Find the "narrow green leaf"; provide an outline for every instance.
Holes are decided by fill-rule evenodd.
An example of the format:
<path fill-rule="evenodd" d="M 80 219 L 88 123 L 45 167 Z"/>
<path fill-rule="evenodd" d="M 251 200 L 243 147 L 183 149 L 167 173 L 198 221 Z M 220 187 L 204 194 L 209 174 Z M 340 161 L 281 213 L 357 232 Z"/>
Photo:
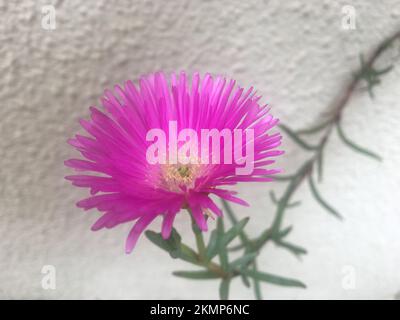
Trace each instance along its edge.
<path fill-rule="evenodd" d="M 181 243 L 181 238 L 178 232 L 173 228 L 170 238 L 166 240 L 163 239 L 160 233 L 157 233 L 148 229 L 145 234 L 148 239 L 157 246 L 162 249 L 169 253 L 171 257 L 175 259 L 178 258 L 191 263 L 198 264 L 197 254 L 190 248 L 185 245 Z"/>
<path fill-rule="evenodd" d="M 240 276 L 244 285 L 248 288 L 252 285 L 250 283 L 247 276 L 242 274 Z"/>
<path fill-rule="evenodd" d="M 366 64 L 362 55 L 360 55 L 361 70 L 357 73 L 356 77 L 359 79 L 365 80 L 367 83 L 367 88 L 366 88 L 371 98 L 374 98 L 373 90 L 371 89 L 377 85 L 381 83 L 381 81 L 379 77 L 389 72 L 393 69 L 393 65 L 391 65 L 386 68 L 379 70 L 375 69 L 371 64 Z"/>
<path fill-rule="evenodd" d="M 210 271 L 205 270 L 203 271 L 175 271 L 174 270 L 173 275 L 184 278 L 196 280 L 215 279 L 220 278 L 220 276 L 215 273 Z"/>
<path fill-rule="evenodd" d="M 291 226 L 288 227 L 282 230 L 277 233 L 277 237 L 280 239 L 285 237 L 292 231 L 293 227 Z"/>
<path fill-rule="evenodd" d="M 217 230 L 213 230 L 211 233 L 209 241 L 206 252 L 206 256 L 208 260 L 210 260 L 217 255 L 218 251 L 218 235 Z"/>
<path fill-rule="evenodd" d="M 180 245 L 181 236 L 177 233 L 175 229 L 174 228 L 171 234 L 170 238 L 166 240 L 162 238 L 161 234 L 150 230 L 148 230 L 144 233 L 149 240 L 162 249 L 168 252 L 173 258 L 177 258 Z"/>
<path fill-rule="evenodd" d="M 266 230 L 261 234 L 259 238 L 263 237 L 266 240 L 270 238 L 273 238 L 277 236 L 281 227 L 281 225 L 283 217 L 286 207 L 280 203 L 277 207 L 277 209 L 271 228 Z"/>
<path fill-rule="evenodd" d="M 227 249 L 226 247 L 227 243 L 225 239 L 223 218 L 218 218 L 217 223 L 218 243 L 218 252 L 220 260 L 221 267 L 224 271 L 228 271 L 229 264 L 228 257 Z"/>
<path fill-rule="evenodd" d="M 295 142 L 301 147 L 308 151 L 315 150 L 318 148 L 310 145 L 300 138 L 296 133 L 286 126 L 282 124 L 280 124 L 279 127 Z"/>
<path fill-rule="evenodd" d="M 227 201 L 223 200 L 222 199 L 222 203 L 227 215 L 230 220 L 232 224 L 232 225 L 236 225 L 238 222 L 236 217 L 232 209 Z M 249 240 L 245 232 L 242 230 L 239 234 L 239 236 L 243 244 L 247 244 L 249 241 Z"/>
<path fill-rule="evenodd" d="M 224 208 L 227 213 L 230 220 L 232 224 L 236 224 L 237 223 L 237 219 L 230 205 L 226 200 L 222 199 L 221 201 Z"/>
<path fill-rule="evenodd" d="M 379 76 L 389 72 L 393 69 L 394 66 L 392 65 L 390 66 L 389 66 L 383 69 L 379 70 L 375 70 L 376 75 L 378 75 Z"/>
<path fill-rule="evenodd" d="M 293 175 L 274 175 L 270 176 L 266 175 L 265 177 L 269 177 L 275 180 L 276 181 L 287 181 L 291 180 L 296 177 Z"/>
<path fill-rule="evenodd" d="M 245 217 L 247 218 L 244 218 L 231 227 L 225 234 L 223 238 L 224 245 L 226 246 L 238 236 L 239 236 L 248 222 L 249 221 L 249 217 Z"/>
<path fill-rule="evenodd" d="M 275 203 L 275 205 L 278 204 L 279 200 L 277 199 L 275 194 L 273 190 L 270 190 L 269 194 L 270 196 L 270 198 L 274 205 Z"/>
<path fill-rule="evenodd" d="M 385 40 L 384 41 L 381 45 L 381 52 L 385 51 L 386 50 L 390 47 L 392 47 L 394 40 L 395 40 L 399 37 L 395 36 L 397 37 L 391 37 Z"/>
<path fill-rule="evenodd" d="M 287 186 L 286 190 L 282 196 L 279 204 L 277 207 L 276 213 L 271 228 L 271 233 L 275 235 L 278 231 L 279 232 L 283 217 L 285 211 L 293 194 L 299 183 L 307 173 L 311 170 L 312 166 L 312 161 L 310 160 L 304 163 L 298 170 L 294 176 L 294 177 Z"/>
<path fill-rule="evenodd" d="M 372 99 L 374 98 L 373 91 L 373 89 L 372 91 L 374 85 L 373 81 L 374 75 L 373 69 L 367 64 L 365 62 L 362 52 L 359 56 L 360 60 L 361 69 L 357 75 L 356 77 L 365 80 L 367 83 L 367 90 L 370 97 Z"/>
<path fill-rule="evenodd" d="M 238 251 L 243 249 L 247 246 L 246 245 L 242 243 L 237 245 L 236 245 L 228 248 L 229 251 Z"/>
<path fill-rule="evenodd" d="M 206 259 L 206 249 L 204 241 L 203 233 L 199 228 L 196 222 L 190 209 L 187 210 L 189 211 L 192 223 L 192 230 L 195 236 L 196 244 L 198 252 L 199 258 L 201 260 Z"/>
<path fill-rule="evenodd" d="M 150 230 L 146 230 L 145 233 L 146 237 L 153 243 L 162 249 L 168 251 L 168 253 L 171 249 L 166 242 L 162 237 L 160 234 Z"/>
<path fill-rule="evenodd" d="M 172 247 L 177 248 L 180 246 L 181 242 L 181 237 L 177 230 L 174 227 L 171 232 L 170 238 L 166 240 L 170 243 L 170 244 Z"/>
<path fill-rule="evenodd" d="M 355 151 L 361 153 L 365 155 L 373 158 L 379 161 L 382 161 L 382 158 L 378 155 L 372 152 L 357 145 L 348 139 L 344 133 L 340 123 L 340 121 L 338 121 L 336 126 L 339 137 L 341 138 L 343 142 Z"/>
<path fill-rule="evenodd" d="M 299 206 L 301 203 L 301 201 L 296 201 L 287 205 L 287 208 L 293 208 Z"/>
<path fill-rule="evenodd" d="M 263 272 L 251 270 L 247 270 L 243 272 L 248 276 L 255 279 L 273 284 L 283 286 L 295 287 L 306 288 L 306 285 L 299 281 L 299 280 L 288 278 L 283 277 Z"/>
<path fill-rule="evenodd" d="M 262 295 L 260 283 L 258 279 L 253 278 L 254 292 L 256 300 L 262 300 Z M 258 272 L 257 267 L 257 265 L 255 261 L 253 262 L 253 266 L 252 270 L 255 272 Z"/>
<path fill-rule="evenodd" d="M 337 218 L 342 219 L 341 215 L 332 207 L 321 197 L 317 189 L 313 180 L 312 175 L 309 175 L 309 180 L 308 178 L 310 188 L 314 197 L 318 203 L 330 213 L 336 216 Z"/>
<path fill-rule="evenodd" d="M 254 239 L 252 242 L 252 247 L 255 248 L 260 248 L 268 241 L 278 235 L 276 234 L 279 233 L 279 228 L 277 225 L 275 230 L 273 225 L 271 228 L 266 229 L 260 234 L 258 238 Z"/>
<path fill-rule="evenodd" d="M 229 278 L 225 278 L 223 279 L 222 279 L 219 290 L 220 298 L 222 300 L 228 300 L 229 295 L 229 291 L 230 283 L 231 279 Z"/>
<path fill-rule="evenodd" d="M 181 244 L 180 248 L 179 257 L 181 259 L 187 262 L 188 262 L 199 265 L 197 264 L 201 263 L 199 262 L 197 253 L 192 249 L 184 244 Z"/>
<path fill-rule="evenodd" d="M 299 257 L 302 255 L 307 253 L 307 250 L 301 247 L 290 243 L 282 240 L 280 240 L 275 242 L 276 244 L 277 245 L 287 249 L 297 257 Z"/>
<path fill-rule="evenodd" d="M 249 253 L 245 254 L 241 257 L 237 258 L 237 259 L 230 263 L 230 269 L 232 270 L 239 267 L 243 267 L 247 265 L 257 257 L 258 253 L 259 252 L 252 252 L 254 253 Z"/>
<path fill-rule="evenodd" d="M 313 127 L 296 131 L 296 133 L 302 135 L 306 135 L 316 133 L 327 127 L 331 122 L 332 124 L 333 119 L 328 119 L 320 124 Z"/>
<path fill-rule="evenodd" d="M 323 158 L 324 144 L 323 144 L 320 149 L 317 156 L 317 163 L 318 177 L 318 181 L 321 182 L 322 182 L 323 176 Z"/>
<path fill-rule="evenodd" d="M 373 82 L 369 79 L 367 80 L 368 82 L 367 89 L 369 97 L 373 100 L 374 98 L 373 86 L 374 86 Z"/>

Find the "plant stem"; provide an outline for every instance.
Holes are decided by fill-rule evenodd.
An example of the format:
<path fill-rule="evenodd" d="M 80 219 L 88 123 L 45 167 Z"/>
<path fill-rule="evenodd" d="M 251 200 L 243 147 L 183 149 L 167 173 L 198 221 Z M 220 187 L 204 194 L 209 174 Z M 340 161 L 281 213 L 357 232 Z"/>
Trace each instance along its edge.
<path fill-rule="evenodd" d="M 361 72 L 363 71 L 361 67 L 349 83 L 344 91 L 334 102 L 330 108 L 331 112 L 331 120 L 325 122 L 324 134 L 315 148 L 313 156 L 290 178 L 288 187 L 286 189 L 282 198 L 278 204 L 276 213 L 272 228 L 272 232 L 279 231 L 287 206 L 291 198 L 295 192 L 302 183 L 304 179 L 312 174 L 314 165 L 319 161 L 322 152 L 331 135 L 333 129 L 340 120 L 344 109 L 347 105 L 352 95 L 358 86 L 359 82 L 363 79 L 360 76 Z M 366 67 L 371 68 L 377 60 L 395 40 L 400 39 L 400 30 L 389 37 L 382 41 L 372 53 L 366 62 L 364 68 Z M 264 232 L 256 239 L 258 250 L 272 238 L 270 230 L 269 229 Z"/>
<path fill-rule="evenodd" d="M 267 229 L 256 239 L 250 239 L 243 230 L 240 235 L 241 245 L 237 246 L 236 249 L 244 248 L 244 254 L 260 250 L 268 241 L 272 240 L 278 245 L 280 240 L 278 236 L 286 210 L 290 204 L 290 200 L 304 180 L 312 174 L 314 165 L 321 165 L 323 150 L 332 133 L 332 131 L 341 119 L 343 111 L 348 104 L 351 97 L 362 79 L 363 68 L 372 68 L 377 59 L 387 50 L 394 41 L 400 38 L 400 29 L 394 34 L 382 41 L 372 53 L 366 62 L 358 71 L 338 97 L 328 109 L 331 110 L 329 118 L 322 124 L 311 129 L 298 131 L 297 134 L 310 134 L 322 131 L 325 131 L 318 144 L 313 148 L 307 148 L 314 153 L 298 170 L 295 174 L 276 179 L 279 180 L 287 180 L 289 183 L 282 197 L 278 202 L 275 217 L 271 227 Z M 237 220 L 233 212 L 227 202 L 223 200 L 223 205 L 232 224 L 236 224 Z M 260 289 L 258 283 L 253 283 L 256 299 L 261 297 Z M 256 258 L 251 265 L 256 269 Z M 321 178 L 321 168 L 318 168 Z"/>
<path fill-rule="evenodd" d="M 254 289 L 254 294 L 257 300 L 262 300 L 262 295 L 259 280 L 255 279 L 253 279 Z M 253 265 L 253 269 L 256 273 L 257 271 L 257 264 L 255 260 L 252 265 Z"/>
<path fill-rule="evenodd" d="M 224 199 L 222 202 L 222 203 L 225 210 L 232 224 L 232 225 L 236 225 L 238 221 L 233 211 L 229 205 Z M 239 235 L 240 238 L 243 243 L 248 243 L 249 241 L 249 239 L 245 232 L 242 230 Z"/>
<path fill-rule="evenodd" d="M 208 270 L 217 274 L 222 278 L 227 278 L 229 275 L 221 266 L 211 261 L 209 261 L 206 257 L 206 248 L 203 236 L 203 234 L 199 228 L 198 227 L 191 213 L 190 209 L 187 209 L 189 214 L 191 218 L 192 225 L 192 229 L 194 234 L 197 248 L 198 252 L 196 253 L 198 262 L 198 265 L 200 265 L 207 268 Z"/>
<path fill-rule="evenodd" d="M 191 209 L 187 209 L 191 218 L 192 225 L 192 229 L 195 236 L 196 244 L 198 252 L 198 254 L 201 260 L 205 260 L 205 255 L 206 249 L 204 240 L 203 235 L 201 231 L 197 225 L 194 219 L 190 210 Z"/>
<path fill-rule="evenodd" d="M 348 84 L 338 97 L 329 107 L 330 113 L 328 120 L 310 129 L 293 132 L 289 129 L 286 130 L 304 148 L 312 152 L 312 156 L 307 160 L 300 167 L 293 175 L 276 177 L 276 180 L 287 181 L 289 182 L 282 196 L 277 202 L 277 206 L 274 219 L 272 225 L 255 238 L 250 238 L 242 229 L 239 235 L 241 244 L 233 249 L 242 249 L 245 254 L 258 253 L 267 242 L 271 241 L 278 245 L 288 248 L 296 254 L 305 253 L 305 250 L 290 244 L 281 239 L 290 231 L 291 227 L 282 230 L 282 222 L 287 209 L 292 206 L 291 199 L 302 183 L 307 178 L 312 177 L 314 165 L 317 165 L 319 170 L 319 177 L 322 176 L 321 166 L 322 160 L 322 153 L 334 129 L 340 121 L 344 110 L 363 77 L 364 68 L 372 68 L 377 59 L 384 53 L 394 41 L 400 38 L 400 30 L 379 44 L 378 46 L 355 74 Z M 223 247 L 224 251 L 220 253 L 220 265 L 208 260 L 206 252 L 206 247 L 201 230 L 198 227 L 189 209 L 188 210 L 192 220 L 192 227 L 195 237 L 198 253 L 185 245 L 182 244 L 185 251 L 192 257 L 189 262 L 203 267 L 217 275 L 225 281 L 229 281 L 233 278 L 240 275 L 244 278 L 245 285 L 248 281 L 243 272 L 244 269 L 250 268 L 257 273 L 256 254 L 252 260 L 238 268 L 230 267 L 226 254 L 226 247 Z M 312 134 L 321 132 L 322 136 L 317 145 L 310 146 L 303 143 L 301 138 L 297 138 L 296 134 Z M 223 200 L 223 205 L 228 217 L 233 225 L 237 225 L 238 221 L 233 211 L 225 200 Z M 259 281 L 253 279 L 254 294 L 257 299 L 262 299 Z M 223 234 L 223 229 L 222 220 L 219 223 L 219 229 Z"/>

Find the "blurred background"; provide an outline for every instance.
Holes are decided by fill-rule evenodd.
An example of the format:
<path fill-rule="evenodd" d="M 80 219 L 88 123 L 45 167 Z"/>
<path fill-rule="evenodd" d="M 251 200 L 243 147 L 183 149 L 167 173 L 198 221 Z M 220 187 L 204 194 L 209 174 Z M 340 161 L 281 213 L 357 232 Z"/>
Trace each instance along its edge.
<path fill-rule="evenodd" d="M 75 207 L 75 202 L 87 195 L 86 191 L 71 186 L 63 177 L 71 172 L 62 163 L 75 154 L 65 141 L 79 130 L 78 118 L 88 116 L 88 107 L 98 103 L 104 89 L 129 79 L 136 80 L 141 74 L 161 70 L 168 72 L 179 70 L 209 72 L 235 78 L 243 87 L 255 86 L 265 102 L 272 105 L 274 114 L 293 129 L 307 127 L 317 122 L 359 66 L 359 53 L 369 51 L 400 27 L 400 2 L 395 0 L 370 1 L 231 0 L 209 1 L 124 1 L 108 0 L 20 1 L 16 3 L 0 0 L 0 293 L 0 298 L 89 299 L 218 299 L 218 281 L 190 281 L 173 277 L 171 271 L 191 269 L 184 263 L 173 259 L 142 237 L 132 255 L 124 254 L 124 245 L 130 224 L 95 233 L 89 229 L 100 213 L 94 211 L 86 213 Z M 382 84 L 376 88 L 373 101 L 365 92 L 355 92 L 344 113 L 343 126 L 351 139 L 380 154 L 385 160 L 380 163 L 356 153 L 344 146 L 334 133 L 326 148 L 324 182 L 318 187 L 324 196 L 345 217 L 342 222 L 328 214 L 315 203 L 305 185 L 300 188 L 294 197 L 303 204 L 287 214 L 285 225 L 295 226 L 289 240 L 308 249 L 308 253 L 300 261 L 286 251 L 268 245 L 261 254 L 259 266 L 262 270 L 299 279 L 308 285 L 306 290 L 263 285 L 265 299 L 393 299 L 400 293 L 400 215 L 398 203 L 400 188 L 400 65 L 383 78 Z M 255 236 L 272 220 L 274 209 L 268 194 L 273 188 L 278 194 L 284 189 L 280 183 L 244 184 L 237 188 L 251 208 L 234 207 L 238 217 L 251 216 L 248 231 Z M 278 163 L 290 174 L 308 156 L 286 138 L 283 145 L 287 153 Z M 55 266 L 56 289 L 42 289 L 43 268 L 47 265 Z M 187 214 L 180 214 L 176 226 L 188 243 L 193 242 Z M 239 280 L 232 284 L 231 298 L 241 299 L 252 298 L 252 291 L 244 289 Z M 355 9 L 355 28 L 343 28 L 343 8 L 347 4 Z M 48 4 L 54 8 L 56 25 L 47 24 L 42 21 L 48 13 Z M 149 229 L 159 230 L 159 219 Z M 349 275 L 354 285 L 346 285 Z"/>

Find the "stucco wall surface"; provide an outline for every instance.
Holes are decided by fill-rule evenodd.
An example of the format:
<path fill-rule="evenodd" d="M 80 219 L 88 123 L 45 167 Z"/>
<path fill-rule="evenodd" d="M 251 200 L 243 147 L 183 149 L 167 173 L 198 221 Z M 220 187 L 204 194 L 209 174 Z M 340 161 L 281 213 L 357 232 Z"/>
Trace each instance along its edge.
<path fill-rule="evenodd" d="M 62 178 L 70 172 L 62 162 L 74 154 L 65 141 L 79 129 L 78 118 L 87 116 L 89 105 L 98 104 L 103 89 L 128 79 L 134 80 L 141 74 L 159 70 L 207 71 L 232 77 L 244 86 L 254 85 L 282 121 L 296 129 L 316 122 L 359 65 L 359 53 L 368 51 L 400 25 L 400 2 L 395 0 L 373 1 L 269 0 L 223 1 L 118 1 L 114 0 L 14 1 L 0 0 L 0 298 L 81 298 L 85 299 L 126 298 L 217 298 L 218 282 L 193 282 L 173 277 L 171 271 L 190 268 L 185 263 L 173 260 L 142 237 L 132 255 L 124 255 L 124 243 L 130 224 L 93 234 L 89 228 L 99 214 L 95 212 L 84 213 L 73 205 L 87 193 L 71 186 Z M 291 210 L 285 223 L 295 226 L 289 240 L 307 248 L 309 253 L 300 261 L 285 251 L 269 246 L 261 253 L 260 265 L 263 270 L 300 279 L 309 285 L 306 291 L 263 285 L 265 298 L 365 298 L 392 299 L 400 289 L 400 215 L 398 202 L 400 187 L 400 65 L 384 78 L 372 101 L 365 92 L 356 92 L 344 114 L 343 123 L 347 133 L 356 142 L 380 153 L 385 160 L 380 164 L 347 149 L 334 134 L 325 152 L 325 176 L 321 191 L 344 216 L 343 222 L 331 217 L 316 204 L 306 186 L 301 187 L 296 196 L 302 203 L 301 207 Z M 250 208 L 234 207 L 239 216 L 252 216 L 248 228 L 255 236 L 260 231 L 259 225 L 271 221 L 273 208 L 268 195 L 269 189 L 284 190 L 277 184 L 242 185 L 238 189 L 251 204 Z M 289 139 L 285 139 L 286 157 L 280 163 L 289 172 L 297 168 L 304 156 Z M 57 290 L 42 290 L 42 265 L 55 265 L 57 272 Z M 56 30 L 46 30 L 41 27 L 42 5 L 53 4 L 56 10 Z M 356 9 L 356 30 L 342 30 L 342 7 L 349 4 Z M 192 240 L 187 216 L 179 215 L 177 227 L 190 244 Z M 233 284 L 232 298 L 251 298 L 252 294 L 238 281 Z M 342 285 L 349 266 L 356 276 L 355 288 L 349 289 Z M 150 228 L 159 229 L 158 219 Z"/>

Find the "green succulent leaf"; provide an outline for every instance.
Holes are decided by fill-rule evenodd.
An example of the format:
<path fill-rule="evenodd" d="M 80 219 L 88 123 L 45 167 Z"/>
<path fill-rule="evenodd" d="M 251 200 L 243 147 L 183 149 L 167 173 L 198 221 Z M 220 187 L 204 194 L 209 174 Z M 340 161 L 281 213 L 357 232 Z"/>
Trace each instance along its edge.
<path fill-rule="evenodd" d="M 181 237 L 177 231 L 173 228 L 170 238 L 165 240 L 160 233 L 157 233 L 148 229 L 145 233 L 146 237 L 153 243 L 160 248 L 169 253 L 171 257 L 175 259 L 178 258 L 191 263 L 198 264 L 197 254 L 193 250 L 187 246 L 181 243 Z"/>
<path fill-rule="evenodd" d="M 248 222 L 249 221 L 249 217 L 246 217 L 241 220 L 236 224 L 229 229 L 224 235 L 223 238 L 223 242 L 225 246 L 229 244 L 231 242 L 238 236 L 239 236 Z"/>
<path fill-rule="evenodd" d="M 280 240 L 275 242 L 276 244 L 277 245 L 284 248 L 288 250 L 292 253 L 297 257 L 299 257 L 302 255 L 307 254 L 307 250 L 299 246 L 295 245 L 283 240 Z"/>
<path fill-rule="evenodd" d="M 240 275 L 240 276 L 243 283 L 248 289 L 251 285 L 247 276 L 243 274 Z"/>
<path fill-rule="evenodd" d="M 247 270 L 242 272 L 252 278 L 257 280 L 262 281 L 281 286 L 296 287 L 302 288 L 306 288 L 306 285 L 300 281 L 295 279 L 287 278 L 275 275 L 268 273 L 252 270 Z"/>
<path fill-rule="evenodd" d="M 337 218 L 342 219 L 342 216 L 331 206 L 323 199 L 319 193 L 313 180 L 313 178 L 311 174 L 308 179 L 310 188 L 314 197 L 319 204 L 330 213 L 337 217 Z"/>
<path fill-rule="evenodd" d="M 167 239 L 163 239 L 162 235 L 153 231 L 149 230 L 146 231 L 145 234 L 148 239 L 156 245 L 162 249 L 168 252 L 173 258 L 177 258 L 179 255 L 181 241 L 181 237 L 175 229 L 173 229 L 171 233 L 171 236 Z"/>
<path fill-rule="evenodd" d="M 229 295 L 229 291 L 231 279 L 229 278 L 225 278 L 221 280 L 219 291 L 221 301 L 222 300 L 228 300 Z"/>
<path fill-rule="evenodd" d="M 277 205 L 279 201 L 276 196 L 273 190 L 270 190 L 269 195 L 271 200 L 273 204 Z"/>
<path fill-rule="evenodd" d="M 180 259 L 193 264 L 200 264 L 197 253 L 192 249 L 184 244 L 181 244 L 179 253 L 179 257 Z"/>
<path fill-rule="evenodd" d="M 238 258 L 230 263 L 230 269 L 232 270 L 239 267 L 239 268 L 243 267 L 247 265 L 251 262 L 257 257 L 258 253 L 259 252 L 251 252 L 253 253 L 248 253 Z"/>
<path fill-rule="evenodd" d="M 357 145 L 353 142 L 347 138 L 347 137 L 344 133 L 342 128 L 341 125 L 340 121 L 336 124 L 337 130 L 339 136 L 344 143 L 352 149 L 357 152 L 363 154 L 372 158 L 379 161 L 382 161 L 382 158 L 378 155 L 368 150 Z"/>
<path fill-rule="evenodd" d="M 268 176 L 268 175 L 265 177 L 269 177 L 276 181 L 280 181 L 284 182 L 285 181 L 289 181 L 295 178 L 295 176 L 293 175 L 278 175 Z"/>
<path fill-rule="evenodd" d="M 289 226 L 289 227 L 283 229 L 277 233 L 277 238 L 280 239 L 284 238 L 285 237 L 293 230 L 293 226 Z"/>
<path fill-rule="evenodd" d="M 373 89 L 374 86 L 378 85 L 381 81 L 379 77 L 389 72 L 393 69 L 393 65 L 391 65 L 386 68 L 379 70 L 375 69 L 372 65 L 365 62 L 362 54 L 360 54 L 360 60 L 361 68 L 360 72 L 355 76 L 359 79 L 360 79 L 364 80 L 367 84 L 367 89 L 369 94 L 371 98 L 374 98 Z"/>
<path fill-rule="evenodd" d="M 317 163 L 318 181 L 321 182 L 322 182 L 323 176 L 323 156 L 324 146 L 323 144 L 317 155 Z"/>
<path fill-rule="evenodd" d="M 287 208 L 293 208 L 299 206 L 301 203 L 301 201 L 296 201 L 292 203 L 289 203 L 287 206 Z"/>
<path fill-rule="evenodd" d="M 208 260 L 210 260 L 215 257 L 218 253 L 218 235 L 217 230 L 213 230 L 211 233 L 209 241 L 207 247 L 206 252 L 206 256 Z"/>
<path fill-rule="evenodd" d="M 234 212 L 233 211 L 230 205 L 227 201 L 223 200 L 222 201 L 223 206 L 226 211 L 228 217 L 233 225 L 237 225 L 238 222 Z M 239 236 L 243 244 L 245 244 L 249 243 L 249 240 L 244 230 L 241 230 L 240 234 L 239 232 Z"/>
<path fill-rule="evenodd" d="M 317 133 L 324 129 L 325 128 L 331 123 L 332 123 L 333 119 L 328 119 L 320 124 L 313 127 L 296 131 L 297 134 L 300 135 L 307 135 Z"/>
<path fill-rule="evenodd" d="M 262 300 L 262 295 L 260 281 L 257 279 L 253 278 L 254 293 L 256 300 Z M 252 267 L 253 272 L 258 272 L 257 267 L 256 261 L 254 261 Z"/>
<path fill-rule="evenodd" d="M 318 147 L 310 145 L 307 143 L 302 139 L 293 131 L 288 127 L 282 124 L 280 124 L 279 127 L 295 142 L 301 147 L 306 150 L 310 151 L 318 149 L 316 148 Z"/>
<path fill-rule="evenodd" d="M 224 223 L 222 218 L 217 219 L 218 246 L 218 251 L 221 267 L 224 271 L 228 271 L 229 265 L 228 255 L 227 250 L 227 246 L 228 242 L 227 242 L 225 237 L 226 235 L 224 232 Z M 237 226 L 236 224 L 234 227 Z"/>
<path fill-rule="evenodd" d="M 174 271 L 173 274 L 174 276 L 190 279 L 197 280 L 216 279 L 221 277 L 217 274 L 213 272 L 206 270 L 202 270 L 198 271 Z"/>

